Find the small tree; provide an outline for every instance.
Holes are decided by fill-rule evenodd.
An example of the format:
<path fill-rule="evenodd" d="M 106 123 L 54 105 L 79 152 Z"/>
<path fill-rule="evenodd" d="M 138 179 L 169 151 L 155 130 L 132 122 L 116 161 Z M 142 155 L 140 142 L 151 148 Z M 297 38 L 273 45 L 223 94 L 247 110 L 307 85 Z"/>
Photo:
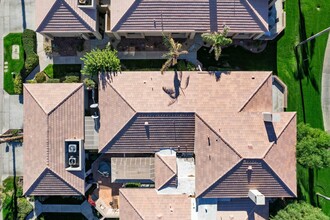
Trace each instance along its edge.
<path fill-rule="evenodd" d="M 168 60 L 163 64 L 161 71 L 162 75 L 166 69 L 177 64 L 177 61 L 180 55 L 184 54 L 188 54 L 188 51 L 184 50 L 181 50 L 182 46 L 183 45 L 179 43 L 174 41 L 170 34 L 169 36 L 163 36 L 163 41 L 164 45 L 168 48 L 169 51 L 162 56 Z"/>
<path fill-rule="evenodd" d="M 330 145 L 330 135 L 326 132 L 322 130 L 313 128 L 307 124 L 299 123 L 297 131 L 297 161 L 302 165 L 308 168 L 324 168 L 330 166 L 330 153 L 329 149 Z"/>
<path fill-rule="evenodd" d="M 212 45 L 210 52 L 213 50 L 214 50 L 215 54 L 215 60 L 219 61 L 218 60 L 220 56 L 222 51 L 222 47 L 228 45 L 232 43 L 232 41 L 231 39 L 226 37 L 228 33 L 229 29 L 229 27 L 227 26 L 225 26 L 223 31 L 222 33 L 220 32 L 206 33 L 202 34 L 202 37 L 204 41 Z"/>
<path fill-rule="evenodd" d="M 81 59 L 84 63 L 84 67 L 81 71 L 82 74 L 90 76 L 92 78 L 100 73 L 112 72 L 116 72 L 120 71 L 121 68 L 120 61 L 117 56 L 117 51 L 110 48 L 110 46 L 108 46 L 104 49 L 94 49 L 90 52 L 85 54 Z"/>
<path fill-rule="evenodd" d="M 324 214 L 319 208 L 316 208 L 309 204 L 304 202 L 295 202 L 291 204 L 290 204 L 283 209 L 278 212 L 275 217 L 271 217 L 271 220 L 286 220 L 290 219 L 299 220 L 310 220 L 314 219 L 321 220 L 329 220 L 329 217 Z"/>
<path fill-rule="evenodd" d="M 20 94 L 21 94 L 23 90 L 23 86 L 22 77 L 20 73 L 17 73 L 14 80 L 14 89 L 15 93 Z"/>

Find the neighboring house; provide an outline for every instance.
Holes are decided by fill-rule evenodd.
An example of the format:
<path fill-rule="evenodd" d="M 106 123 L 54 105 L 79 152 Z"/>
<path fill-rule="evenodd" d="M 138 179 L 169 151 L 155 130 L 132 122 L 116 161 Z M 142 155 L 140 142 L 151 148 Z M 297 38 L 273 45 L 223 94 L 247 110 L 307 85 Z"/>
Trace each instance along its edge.
<path fill-rule="evenodd" d="M 196 0 L 192 1 L 186 0 L 140 0 L 136 1 L 132 0 L 123 1 L 119 0 L 112 0 L 107 15 L 106 23 L 108 27 L 106 31 L 118 39 L 123 36 L 127 38 L 143 38 L 146 36 L 160 36 L 164 33 L 172 33 L 173 37 L 189 38 L 193 39 L 196 33 L 201 33 L 217 31 L 222 31 L 225 24 L 229 26 L 230 30 L 228 36 L 234 39 L 272 39 L 285 28 L 285 14 L 282 0 L 264 1 L 266 0 Z"/>
<path fill-rule="evenodd" d="M 122 37 L 131 38 L 143 38 L 147 36 L 162 36 L 163 33 L 171 33 L 173 37 L 180 38 L 188 38 L 193 39 L 195 34 L 208 32 L 221 31 L 226 24 L 230 29 L 228 36 L 234 39 L 274 39 L 285 27 L 285 12 L 283 9 L 283 0 L 274 0 L 270 1 L 264 0 L 177 0 L 113 0 L 109 1 L 103 0 L 51 0 L 47 1 L 41 0 L 36 0 L 36 31 L 50 37 L 57 37 L 80 36 L 87 39 L 94 36 L 100 39 L 101 37 L 99 30 L 105 31 L 109 35 L 118 39 Z"/>
<path fill-rule="evenodd" d="M 86 39 L 95 37 L 99 39 L 103 39 L 99 31 L 99 20 L 98 18 L 99 14 L 97 8 L 98 0 L 36 0 L 36 31 L 50 38 L 57 37 L 82 37 Z"/>
<path fill-rule="evenodd" d="M 229 72 L 225 73 L 193 72 L 173 73 L 169 71 L 164 76 L 157 72 L 123 72 L 113 76 L 101 75 L 98 96 L 99 113 L 93 116 L 99 124 L 98 134 L 98 151 L 102 154 L 92 165 L 92 170 L 85 170 L 84 152 L 88 152 L 85 144 L 91 137 L 83 134 L 84 125 L 87 130 L 86 119 L 84 124 L 84 101 L 83 86 L 79 84 L 24 84 L 24 195 L 83 195 L 90 186 L 85 179 L 91 175 L 97 186 L 93 194 L 97 210 L 106 218 L 119 217 L 126 220 L 173 219 L 268 219 L 269 201 L 275 198 L 292 197 L 297 196 L 295 147 L 296 141 L 296 113 L 284 112 L 271 113 L 273 108 L 272 93 L 273 78 L 271 72 Z M 125 188 L 126 184 L 134 182 L 141 184 L 141 188 Z M 68 159 L 72 156 L 79 158 L 80 169 Z M 80 153 L 73 154 L 71 147 L 78 143 Z"/>

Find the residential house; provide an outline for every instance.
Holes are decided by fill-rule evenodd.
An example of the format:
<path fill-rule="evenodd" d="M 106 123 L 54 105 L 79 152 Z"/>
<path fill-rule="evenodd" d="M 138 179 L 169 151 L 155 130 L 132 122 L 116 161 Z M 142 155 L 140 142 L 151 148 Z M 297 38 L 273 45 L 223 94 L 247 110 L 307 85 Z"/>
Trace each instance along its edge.
<path fill-rule="evenodd" d="M 139 219 L 268 219 L 269 203 L 276 198 L 293 197 L 297 196 L 295 147 L 296 141 L 296 114 L 292 112 L 273 112 L 273 77 L 271 72 L 224 72 L 220 73 L 198 72 L 168 72 L 162 76 L 159 72 L 123 72 L 116 75 L 101 75 L 98 91 L 98 111 L 93 115 L 98 142 L 97 146 L 89 146 L 91 137 L 83 132 L 88 116 L 84 116 L 84 97 L 82 84 L 24 84 L 24 162 L 25 166 L 24 181 L 24 195 L 84 195 L 91 185 L 84 180 L 89 176 L 93 179 L 95 189 L 91 196 L 96 204 L 96 208 L 105 218 Z M 86 156 L 93 147 L 101 154 L 93 163 L 90 170 L 85 169 L 84 152 Z M 72 145 L 78 146 L 79 153 L 74 154 Z M 132 183 L 139 188 L 128 188 Z M 77 161 L 69 161 L 74 157 Z"/>
<path fill-rule="evenodd" d="M 193 39 L 196 34 L 218 31 L 222 31 L 225 26 L 229 26 L 230 30 L 228 36 L 234 39 L 274 39 L 285 27 L 285 12 L 283 9 L 283 0 L 274 0 L 270 1 L 262 0 L 195 0 L 191 1 L 185 0 L 113 0 L 109 1 L 103 0 L 36 0 L 36 31 L 51 38 L 56 37 L 82 37 L 86 39 L 94 37 L 101 39 L 104 32 L 118 40 L 122 37 L 129 38 L 144 38 L 150 36 L 161 36 L 170 33 L 176 38 L 188 38 Z"/>
<path fill-rule="evenodd" d="M 102 39 L 102 36 L 99 31 L 99 13 L 97 8 L 98 0 L 36 0 L 35 6 L 36 8 L 36 32 L 38 32 L 49 38 L 60 37 L 81 37 L 85 39 L 93 38 Z"/>

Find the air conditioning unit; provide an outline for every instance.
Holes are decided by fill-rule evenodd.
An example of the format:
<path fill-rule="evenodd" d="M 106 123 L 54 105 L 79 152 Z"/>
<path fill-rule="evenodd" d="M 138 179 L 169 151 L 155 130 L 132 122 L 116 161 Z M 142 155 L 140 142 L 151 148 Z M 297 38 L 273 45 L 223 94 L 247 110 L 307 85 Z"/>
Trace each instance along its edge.
<path fill-rule="evenodd" d="M 73 144 L 69 144 L 68 148 L 68 152 L 71 153 L 76 153 L 77 151 L 77 145 Z"/>
<path fill-rule="evenodd" d="M 77 159 L 75 157 L 71 156 L 70 157 L 68 160 L 68 162 L 69 166 L 73 166 L 76 165 Z"/>
<path fill-rule="evenodd" d="M 265 196 L 257 190 L 249 190 L 248 197 L 257 205 L 265 205 Z"/>

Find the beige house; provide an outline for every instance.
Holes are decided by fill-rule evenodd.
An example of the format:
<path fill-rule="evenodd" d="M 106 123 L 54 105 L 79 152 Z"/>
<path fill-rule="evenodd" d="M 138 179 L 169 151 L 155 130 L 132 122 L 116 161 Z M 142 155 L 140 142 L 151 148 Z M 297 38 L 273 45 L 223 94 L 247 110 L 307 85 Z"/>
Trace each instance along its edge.
<path fill-rule="evenodd" d="M 62 195 L 67 196 L 87 196 L 86 191 L 95 185 L 92 195 L 97 209 L 104 218 L 139 219 L 147 220 L 158 219 L 245 219 L 254 220 L 268 219 L 269 204 L 273 198 L 293 197 L 297 196 L 296 179 L 296 114 L 292 112 L 273 112 L 273 78 L 271 72 L 240 72 L 235 71 L 226 73 L 190 72 L 177 73 L 171 72 L 162 75 L 158 72 L 123 72 L 115 76 L 101 75 L 98 96 L 98 115 L 92 115 L 100 127 L 93 137 L 85 131 L 92 128 L 86 123 L 91 116 L 84 115 L 86 108 L 83 84 L 24 84 L 24 194 L 40 196 Z M 93 162 L 86 155 L 91 151 L 102 154 Z M 139 188 L 130 188 L 126 185 L 132 183 L 138 184 Z M 91 138 L 98 141 L 90 142 Z M 93 164 L 88 168 L 87 163 Z"/>

